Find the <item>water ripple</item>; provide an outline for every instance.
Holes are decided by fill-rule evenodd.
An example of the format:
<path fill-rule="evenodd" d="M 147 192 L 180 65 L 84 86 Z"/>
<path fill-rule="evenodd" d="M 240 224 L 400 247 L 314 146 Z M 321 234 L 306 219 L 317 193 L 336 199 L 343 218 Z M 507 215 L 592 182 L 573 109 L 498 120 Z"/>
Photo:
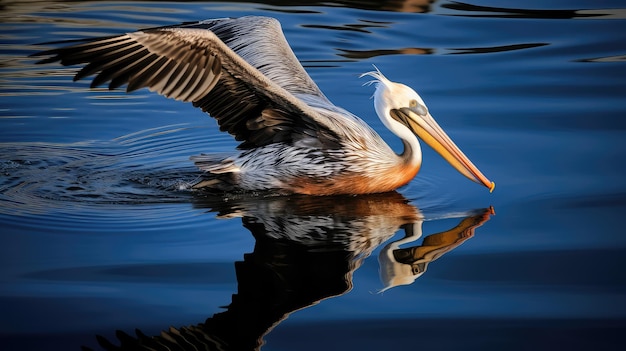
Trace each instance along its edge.
<path fill-rule="evenodd" d="M 0 184 L 0 213 L 11 214 L 24 214 L 47 213 L 54 211 L 71 212 L 84 211 L 91 205 L 116 204 L 152 204 L 185 203 L 189 201 L 189 192 L 181 190 L 198 176 L 198 172 L 189 160 L 189 156 L 202 150 L 221 150 L 229 148 L 232 143 L 229 136 L 218 137 L 207 143 L 206 137 L 207 131 L 203 128 L 184 125 L 173 125 L 150 129 L 120 137 L 109 142 L 95 141 L 67 144 L 37 143 L 5 143 L 0 146 L 0 171 L 4 176 Z"/>

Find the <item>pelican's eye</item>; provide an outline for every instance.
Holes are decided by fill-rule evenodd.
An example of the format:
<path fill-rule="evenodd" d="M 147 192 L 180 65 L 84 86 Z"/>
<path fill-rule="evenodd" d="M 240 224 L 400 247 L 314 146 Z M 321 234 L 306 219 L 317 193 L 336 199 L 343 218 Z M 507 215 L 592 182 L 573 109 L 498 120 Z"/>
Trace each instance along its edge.
<path fill-rule="evenodd" d="M 425 106 L 419 103 L 418 102 L 416 99 L 413 99 L 409 101 L 409 109 L 421 116 L 425 116 L 427 113 L 428 112 Z"/>

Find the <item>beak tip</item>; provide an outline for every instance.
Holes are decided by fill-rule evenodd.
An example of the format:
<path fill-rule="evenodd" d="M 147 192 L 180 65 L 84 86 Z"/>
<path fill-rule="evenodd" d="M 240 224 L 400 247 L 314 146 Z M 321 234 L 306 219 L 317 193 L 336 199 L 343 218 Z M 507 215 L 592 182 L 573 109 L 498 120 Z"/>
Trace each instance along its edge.
<path fill-rule="evenodd" d="M 491 186 L 489 188 L 490 193 L 492 193 L 495 188 L 495 182 L 491 182 Z"/>

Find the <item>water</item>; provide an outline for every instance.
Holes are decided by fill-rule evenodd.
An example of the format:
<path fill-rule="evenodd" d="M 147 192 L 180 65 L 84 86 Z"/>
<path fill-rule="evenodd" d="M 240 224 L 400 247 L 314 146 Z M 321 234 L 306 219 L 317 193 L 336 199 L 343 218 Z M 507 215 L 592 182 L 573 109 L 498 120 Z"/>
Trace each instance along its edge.
<path fill-rule="evenodd" d="M 6 350 L 99 348 L 97 334 L 118 345 L 117 329 L 134 336 L 136 327 L 151 337 L 173 325 L 190 340 L 193 332 L 231 349 L 279 350 L 432 348 L 439 349 L 621 349 L 626 320 L 626 238 L 621 231 L 626 199 L 625 169 L 626 9 L 620 1 L 526 1 L 523 9 L 509 8 L 493 0 L 467 3 L 446 1 L 400 2 L 186 2 L 21 2 L 2 5 L 0 83 L 0 349 Z M 214 121 L 192 107 L 141 90 L 128 95 L 121 90 L 89 89 L 89 81 L 71 82 L 75 69 L 36 64 L 26 56 L 46 47 L 36 43 L 112 34 L 185 21 L 252 14 L 278 17 L 297 56 L 330 100 L 367 120 L 397 151 L 402 145 L 374 116 L 370 88 L 357 76 L 376 65 L 390 78 L 416 88 L 444 129 L 497 186 L 493 194 L 458 174 L 429 148 L 424 147 L 424 164 L 417 178 L 396 193 L 359 197 L 206 197 L 181 189 L 198 174 L 187 157 L 207 151 L 230 151 L 237 145 L 229 136 L 218 132 Z"/>

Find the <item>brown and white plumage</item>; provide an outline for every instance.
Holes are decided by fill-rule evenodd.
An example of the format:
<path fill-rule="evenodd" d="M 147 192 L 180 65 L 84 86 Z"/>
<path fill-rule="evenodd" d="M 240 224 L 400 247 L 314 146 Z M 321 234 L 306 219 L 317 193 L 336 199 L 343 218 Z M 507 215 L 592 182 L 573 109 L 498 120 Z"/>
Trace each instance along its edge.
<path fill-rule="evenodd" d="M 404 140 L 405 151 L 399 156 L 362 120 L 330 102 L 304 70 L 286 41 L 277 20 L 264 17 L 243 17 L 211 20 L 143 30 L 116 36 L 81 41 L 70 46 L 39 52 L 34 56 L 49 56 L 38 63 L 59 61 L 64 65 L 87 64 L 74 76 L 76 80 L 95 74 L 92 87 L 109 82 L 110 90 L 127 83 L 127 92 L 145 87 L 169 98 L 192 103 L 216 119 L 222 131 L 227 131 L 239 141 L 240 152 L 227 158 L 205 155 L 192 157 L 198 167 L 207 173 L 206 180 L 199 182 L 195 187 L 233 188 L 247 190 L 277 190 L 283 193 L 297 193 L 321 195 L 370 193 L 390 191 L 407 183 L 416 175 L 421 164 L 421 153 L 410 121 L 415 117 L 413 102 L 419 102 L 420 111 L 428 111 L 418 95 L 406 86 L 411 96 L 395 96 L 384 93 L 405 86 L 388 81 L 380 72 L 369 72 L 378 81 L 375 102 L 380 119 Z M 490 184 L 461 152 L 452 156 L 465 158 L 462 167 L 470 168 L 464 175 L 491 188 Z"/>

